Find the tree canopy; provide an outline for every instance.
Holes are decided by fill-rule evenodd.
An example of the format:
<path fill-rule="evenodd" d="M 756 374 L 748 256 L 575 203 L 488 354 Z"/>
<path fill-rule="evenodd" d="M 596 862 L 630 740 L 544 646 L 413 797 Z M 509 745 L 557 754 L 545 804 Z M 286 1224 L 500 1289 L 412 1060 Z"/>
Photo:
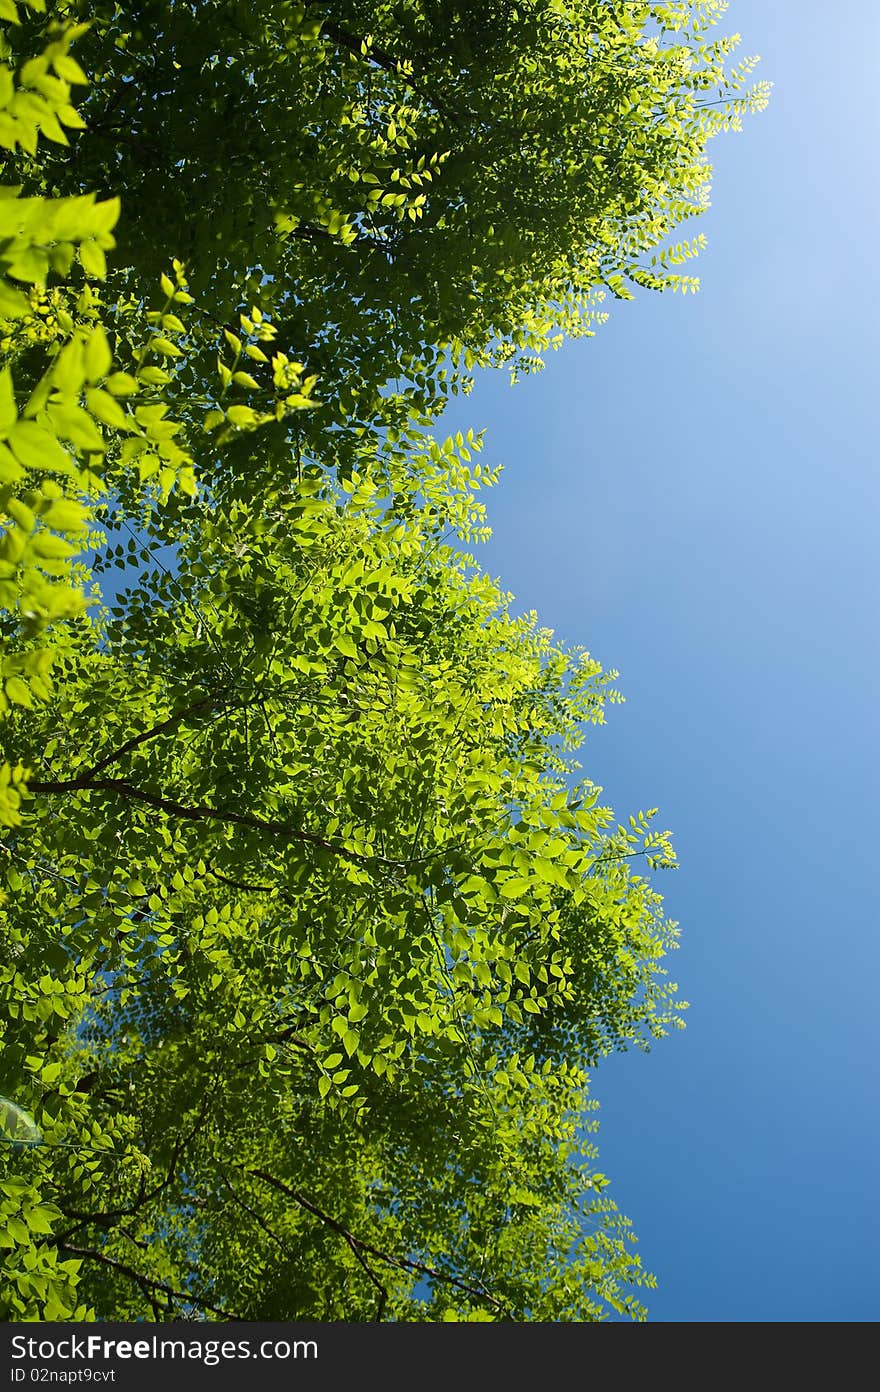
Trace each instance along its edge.
<path fill-rule="evenodd" d="M 590 332 L 603 289 L 688 287 L 669 267 L 699 248 L 669 235 L 706 203 L 705 141 L 765 99 L 763 87 L 740 93 L 753 62 L 728 66 L 737 40 L 710 40 L 722 4 L 452 3 L 54 3 L 0 1 L 0 143 L 9 157 L 0 196 L 0 624 L 2 676 L 0 1051 L 0 1311 L 6 1319 L 581 1320 L 644 1315 L 637 1288 L 650 1283 L 596 1163 L 587 1072 L 612 1049 L 648 1043 L 682 1021 L 663 961 L 677 938 L 648 872 L 675 859 L 652 808 L 618 824 L 576 759 L 587 726 L 603 721 L 616 676 L 524 614 L 468 553 L 486 532 L 482 493 L 498 476 L 480 463 L 480 435 L 439 436 L 441 409 L 479 364 L 531 370 L 559 336 Z"/>

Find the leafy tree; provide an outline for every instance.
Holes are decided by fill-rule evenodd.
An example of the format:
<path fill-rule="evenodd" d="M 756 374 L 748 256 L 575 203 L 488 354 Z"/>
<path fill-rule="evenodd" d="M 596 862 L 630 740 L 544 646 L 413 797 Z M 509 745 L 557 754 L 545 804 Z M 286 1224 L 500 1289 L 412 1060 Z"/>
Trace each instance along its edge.
<path fill-rule="evenodd" d="M 566 654 L 530 619 L 512 619 L 499 592 L 440 540 L 438 521 L 416 512 L 403 524 L 363 481 L 345 504 L 308 478 L 267 517 L 206 515 L 191 554 L 145 573 L 109 618 L 85 626 L 52 709 L 17 714 L 16 734 L 48 767 L 30 778 L 27 829 L 5 837 L 14 885 L 26 890 L 8 924 L 23 953 L 17 974 L 40 999 L 39 961 L 85 981 L 73 1032 L 41 1019 L 8 1033 L 4 1064 L 49 1140 L 110 1145 L 108 1156 L 64 1152 L 64 1183 L 48 1149 L 66 1223 L 59 1250 L 100 1263 L 98 1308 L 143 1314 L 152 1282 L 251 1317 L 371 1317 L 387 1299 L 387 1313 L 420 1317 L 412 1290 L 418 1264 L 437 1272 L 428 1316 L 463 1307 L 523 1317 L 583 1317 L 638 1269 L 618 1238 L 616 1213 L 599 1197 L 584 1210 L 602 1223 L 571 1266 L 544 1280 L 553 1245 L 575 1243 L 578 1207 L 602 1180 L 576 1168 L 576 1123 L 588 1065 L 614 1044 L 661 1031 L 676 1012 L 659 960 L 673 935 L 649 886 L 623 868 L 632 849 L 667 856 L 667 842 L 644 826 L 614 831 L 592 788 L 570 791 L 565 775 L 580 721 L 601 718 L 606 681 L 585 654 Z M 291 1289 L 276 1280 L 279 1249 L 301 1274 Z M 485 1293 L 476 1296 L 477 1253 L 493 1253 Z"/>
<path fill-rule="evenodd" d="M 384 5 L 1 3 L 0 134 L 15 182 L 0 189 L 0 619 L 4 763 L 0 777 L 0 862 L 4 877 L 0 1091 L 3 1313 L 6 1318 L 589 1319 L 644 1314 L 635 1292 L 648 1278 L 594 1162 L 587 1072 L 611 1049 L 646 1043 L 681 1021 L 662 960 L 676 940 L 657 893 L 635 866 L 672 864 L 671 843 L 647 812 L 618 827 L 575 760 L 586 724 L 603 720 L 615 676 L 523 616 L 462 548 L 484 534 L 479 436 L 434 439 L 431 425 L 476 362 L 528 362 L 561 333 L 585 331 L 598 288 L 677 283 L 650 251 L 703 202 L 705 139 L 762 95 L 705 108 L 733 44 L 703 38 L 720 5 Z"/>
<path fill-rule="evenodd" d="M 28 192 L 125 194 L 112 284 L 140 294 L 166 270 L 170 252 L 184 261 L 199 305 L 187 342 L 185 371 L 198 396 L 214 373 L 218 325 L 238 333 L 238 314 L 256 303 L 277 322 L 280 347 L 322 379 L 322 409 L 259 445 L 260 465 L 275 475 L 288 469 L 292 448 L 351 471 L 364 431 L 409 429 L 413 415 L 432 415 L 478 362 L 508 361 L 528 369 L 558 338 L 590 331 L 603 288 L 625 296 L 630 283 L 685 289 L 696 283 L 673 268 L 699 250 L 701 237 L 668 246 L 669 233 L 706 207 L 708 139 L 766 99 L 766 83 L 745 89 L 754 60 L 731 64 L 737 37 L 712 41 L 711 26 L 725 9 L 720 0 L 678 4 L 609 4 L 604 0 L 534 0 L 521 4 L 461 4 L 460 0 L 352 1 L 304 5 L 288 0 L 149 0 L 122 6 L 110 0 L 54 5 L 55 12 L 89 17 L 76 48 L 93 81 L 79 104 L 86 129 L 67 146 L 20 152 L 17 174 Z M 263 391 L 271 389 L 269 368 L 252 360 L 245 365 Z M 19 39 L 38 48 L 40 21 Z M 253 459 L 240 465 L 253 489 Z"/>

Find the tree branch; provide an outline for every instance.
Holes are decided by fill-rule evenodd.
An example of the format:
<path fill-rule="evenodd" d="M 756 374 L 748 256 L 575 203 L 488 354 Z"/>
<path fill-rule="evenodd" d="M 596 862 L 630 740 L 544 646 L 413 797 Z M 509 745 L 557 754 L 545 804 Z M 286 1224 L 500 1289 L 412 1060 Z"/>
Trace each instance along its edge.
<path fill-rule="evenodd" d="M 323 20 L 321 30 L 324 35 L 362 61 L 378 67 L 396 76 L 433 107 L 443 119 L 458 127 L 462 123 L 434 96 L 426 91 L 415 82 L 411 75 L 402 70 L 401 62 L 386 50 L 371 43 L 365 49 L 363 39 L 351 34 L 339 25 L 330 20 Z"/>
<path fill-rule="evenodd" d="M 413 1260 L 394 1256 L 357 1237 L 340 1222 L 324 1212 L 309 1200 L 286 1184 L 265 1171 L 251 1168 L 248 1173 L 260 1178 L 295 1201 L 300 1206 L 342 1237 L 352 1249 L 356 1248 L 395 1268 L 414 1271 L 455 1287 L 476 1298 L 484 1301 L 499 1309 L 504 1309 L 503 1303 L 495 1297 L 455 1277 Z"/>
<path fill-rule="evenodd" d="M 142 744 L 155 737 L 187 717 L 213 704 L 216 698 L 212 694 L 172 714 L 166 719 L 139 735 L 133 737 L 94 765 L 83 776 L 91 779 L 108 767 L 117 762 L 125 755 Z"/>
<path fill-rule="evenodd" d="M 211 861 L 206 861 L 206 872 L 222 883 L 236 889 L 239 889 L 254 893 L 278 893 L 278 885 L 255 884 L 232 879 L 215 870 Z"/>
<path fill-rule="evenodd" d="M 52 794 L 76 791 L 105 791 L 117 794 L 129 801 L 140 802 L 164 812 L 173 817 L 194 821 L 216 821 L 229 825 L 241 825 L 251 829 L 265 831 L 282 838 L 303 842 L 360 866 L 368 868 L 377 863 L 397 867 L 397 863 L 380 856 L 365 856 L 328 841 L 321 837 L 285 823 L 274 822 L 224 809 L 202 806 L 190 807 L 159 795 L 140 789 L 123 779 L 96 779 L 88 774 L 68 780 L 33 780 L 27 785 L 30 792 Z"/>
<path fill-rule="evenodd" d="M 98 124 L 91 124 L 87 126 L 88 134 L 110 140 L 114 143 L 126 145 L 137 150 L 154 162 L 158 162 L 162 156 L 162 152 L 160 148 L 150 142 L 145 142 L 127 134 L 122 130 L 115 127 L 105 128 Z"/>
<path fill-rule="evenodd" d="M 184 1146 L 192 1137 L 202 1124 L 210 1103 L 211 1091 L 207 1090 L 192 1125 L 185 1131 L 178 1131 L 175 1136 L 172 1152 L 166 1169 L 165 1178 L 148 1191 L 146 1187 L 146 1177 L 142 1174 L 139 1179 L 137 1196 L 130 1206 L 93 1213 L 66 1208 L 61 1210 L 65 1216 L 80 1221 L 63 1236 L 69 1236 L 81 1227 L 92 1224 L 104 1227 L 112 1227 L 122 1218 L 135 1216 L 144 1205 L 150 1202 L 170 1186 L 176 1177 L 177 1164 Z"/>
<path fill-rule="evenodd" d="M 149 1299 L 149 1290 L 160 1291 L 170 1297 L 218 1315 L 223 1319 L 243 1323 L 243 1318 L 218 1307 L 186 1291 L 180 1291 L 164 1283 L 142 1273 L 124 1263 L 97 1250 L 81 1248 L 62 1241 L 57 1244 L 60 1250 L 82 1259 L 95 1261 L 112 1269 L 140 1286 Z"/>

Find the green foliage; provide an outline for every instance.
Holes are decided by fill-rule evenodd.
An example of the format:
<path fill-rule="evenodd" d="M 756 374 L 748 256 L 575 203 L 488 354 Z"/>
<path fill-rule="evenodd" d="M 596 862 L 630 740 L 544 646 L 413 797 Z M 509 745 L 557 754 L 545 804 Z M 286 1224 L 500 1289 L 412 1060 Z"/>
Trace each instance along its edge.
<path fill-rule="evenodd" d="M 50 12 L 90 22 L 76 49 L 94 84 L 81 90 L 79 107 L 88 129 L 74 151 L 47 145 L 38 161 L 22 150 L 17 173 L 27 191 L 41 192 L 47 178 L 60 193 L 125 192 L 113 284 L 139 294 L 166 270 L 170 249 L 186 263 L 210 343 L 188 343 L 187 371 L 204 380 L 213 370 L 217 326 L 237 332 L 238 315 L 257 303 L 276 323 L 281 349 L 322 379 L 323 409 L 279 435 L 270 472 L 289 467 L 291 443 L 350 472 L 364 431 L 408 429 L 413 414 L 431 417 L 478 363 L 508 363 L 514 372 L 532 369 L 561 337 L 592 332 L 604 293 L 628 297 L 632 283 L 685 290 L 697 283 L 671 267 L 699 248 L 699 237 L 684 245 L 668 264 L 660 258 L 670 234 L 708 205 L 707 141 L 766 100 L 767 83 L 747 87 L 753 60 L 735 63 L 736 38 L 712 41 L 711 29 L 724 7 L 714 0 L 690 0 L 685 5 L 609 4 L 602 0 L 530 0 L 524 4 L 464 4 L 457 0 L 342 0 L 304 5 L 293 0 L 153 0 L 121 6 L 111 0 L 51 4 Z M 15 36 L 23 51 L 40 51 L 39 25 L 31 24 Z M 258 363 L 247 370 L 265 386 L 269 370 Z"/>
<path fill-rule="evenodd" d="M 292 490 L 264 500 L 262 514 L 192 502 L 174 571 L 147 564 L 108 615 L 81 624 L 50 708 L 15 710 L 13 741 L 57 773 L 30 778 L 27 830 L 4 838 L 10 878 L 9 944 L 21 957 L 10 990 L 34 993 L 7 1030 L 1 1086 L 31 1106 L 49 1143 L 113 1144 L 111 1157 L 65 1152 L 65 1213 L 133 1207 L 126 1233 L 104 1235 L 97 1261 L 125 1261 L 131 1241 L 172 1229 L 137 1266 L 142 1276 L 187 1291 L 193 1265 L 210 1305 L 242 1309 L 241 1259 L 229 1259 L 239 1192 L 250 1204 L 257 1171 L 277 1181 L 260 1215 L 295 1254 L 310 1210 L 284 1199 L 286 1185 L 374 1248 L 444 1272 L 425 1317 L 444 1315 L 479 1250 L 497 1247 L 488 1308 L 521 1317 L 583 1317 L 638 1269 L 617 1232 L 618 1217 L 581 1170 L 577 1133 L 589 1065 L 613 1046 L 661 1033 L 678 1015 L 659 960 L 675 938 L 649 885 L 625 868 L 634 845 L 667 856 L 648 819 L 623 833 L 590 786 L 568 787 L 582 722 L 602 721 L 609 680 L 586 654 L 563 651 L 532 617 L 513 619 L 500 592 L 441 538 L 445 520 L 410 505 L 405 519 L 369 479 L 354 480 L 345 496 L 309 474 Z M 292 1317 L 301 1298 L 320 1319 L 344 1317 L 332 1226 L 307 1264 L 323 1274 L 309 1295 L 277 1288 L 272 1261 L 253 1273 L 248 1317 Z M 556 1286 L 533 1285 L 560 1241 L 576 1245 L 580 1208 L 603 1237 L 586 1236 Z M 409 1267 L 404 1286 L 388 1286 L 388 1311 L 419 1318 Z M 186 1213 L 188 1184 L 217 1211 L 217 1227 Z M 114 1309 L 144 1312 L 125 1280 L 112 1282 Z M 442 1233 L 455 1209 L 470 1214 L 460 1245 Z M 602 1276 L 576 1297 L 578 1263 L 588 1260 Z M 365 1308 L 380 1295 L 361 1271 Z M 163 1177 L 146 1188 L 138 1164 Z M 57 967 L 33 980 L 53 950 Z"/>
<path fill-rule="evenodd" d="M 559 335 L 588 332 L 601 288 L 688 286 L 668 268 L 694 255 L 698 243 L 661 244 L 706 201 L 705 141 L 764 98 L 704 95 L 741 89 L 749 67 L 725 68 L 735 41 L 707 41 L 720 5 L 353 3 L 0 3 L 0 135 L 12 181 L 0 189 L 0 714 L 5 762 L 0 767 L 0 1094 L 34 1117 L 40 1144 L 0 1133 L 3 1318 L 426 1320 L 643 1318 L 637 1288 L 650 1284 L 595 1162 L 587 1072 L 611 1050 L 648 1043 L 682 1021 L 663 963 L 677 936 L 649 879 L 639 872 L 675 863 L 651 810 L 619 826 L 576 760 L 586 727 L 603 721 L 616 676 L 524 615 L 462 548 L 486 535 L 480 435 L 434 438 L 441 407 L 479 362 L 530 368 Z"/>

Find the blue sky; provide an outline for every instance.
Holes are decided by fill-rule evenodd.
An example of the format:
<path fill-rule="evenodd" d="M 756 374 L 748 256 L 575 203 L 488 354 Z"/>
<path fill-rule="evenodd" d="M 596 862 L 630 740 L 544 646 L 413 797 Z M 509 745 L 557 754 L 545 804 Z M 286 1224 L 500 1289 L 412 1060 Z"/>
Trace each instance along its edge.
<path fill-rule="evenodd" d="M 542 374 L 511 389 L 502 375 L 484 378 L 446 420 L 488 429 L 484 459 L 506 465 L 501 484 L 489 499 L 494 538 L 481 552 L 482 563 L 562 637 L 618 669 L 627 700 L 589 740 L 582 761 L 619 815 L 657 804 L 674 834 L 682 868 L 660 877 L 670 914 L 683 925 L 682 948 L 670 963 L 691 1005 L 686 1033 L 606 1062 L 595 1074 L 601 1163 L 661 1285 L 648 1303 L 659 1321 L 873 1321 L 880 1312 L 873 1256 L 878 1244 L 878 868 L 880 489 L 876 420 L 878 187 L 880 11 L 874 0 L 843 0 L 833 8 L 787 0 L 734 0 L 723 26 L 764 58 L 760 74 L 775 82 L 770 109 L 712 146 L 715 179 L 698 297 L 642 295 L 636 303 L 613 305 L 612 320 L 590 341 L 565 346 Z"/>

